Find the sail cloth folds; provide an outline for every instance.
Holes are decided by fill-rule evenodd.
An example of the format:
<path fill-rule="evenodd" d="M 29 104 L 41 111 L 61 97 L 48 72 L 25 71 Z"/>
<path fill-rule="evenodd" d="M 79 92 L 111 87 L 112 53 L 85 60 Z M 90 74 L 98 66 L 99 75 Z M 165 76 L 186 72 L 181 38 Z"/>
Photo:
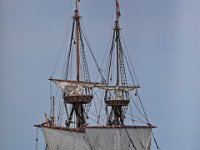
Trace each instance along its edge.
<path fill-rule="evenodd" d="M 46 143 L 47 144 L 49 149 L 52 150 L 90 150 L 90 148 L 89 146 L 83 137 L 83 134 L 78 132 L 67 131 L 56 129 L 52 129 L 43 127 L 42 130 L 43 131 Z"/>
<path fill-rule="evenodd" d="M 52 81 L 64 91 L 64 92 L 69 93 L 73 92 L 75 90 L 79 90 L 85 87 L 88 88 L 92 88 L 98 86 L 103 86 L 104 84 L 105 83 L 95 82 L 87 82 L 83 81 L 69 80 L 55 79 L 51 78 L 48 80 Z"/>
<path fill-rule="evenodd" d="M 127 91 L 125 92 L 129 91 L 139 88 L 140 88 L 139 84 L 138 86 L 96 86 L 99 88 L 103 88 L 101 89 L 113 91 L 115 90 L 118 91 L 116 90 L 123 91 Z"/>
<path fill-rule="evenodd" d="M 100 128 L 96 127 L 90 128 L 86 128 L 85 133 L 81 132 L 70 131 L 57 129 L 42 127 L 42 130 L 44 134 L 45 140 L 48 145 L 49 149 L 54 150 L 60 149 L 79 150 L 133 150 L 148 150 L 148 147 L 150 142 L 151 136 L 151 132 L 152 128 L 148 127 L 130 128 Z"/>

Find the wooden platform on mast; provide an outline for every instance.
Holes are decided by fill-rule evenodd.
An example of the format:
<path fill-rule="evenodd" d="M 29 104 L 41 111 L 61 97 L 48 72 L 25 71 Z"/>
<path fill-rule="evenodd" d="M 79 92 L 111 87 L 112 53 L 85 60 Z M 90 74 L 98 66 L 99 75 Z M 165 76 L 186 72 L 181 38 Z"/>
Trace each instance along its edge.
<path fill-rule="evenodd" d="M 74 103 L 79 104 L 85 104 L 90 103 L 93 97 L 93 95 L 79 94 L 75 94 L 71 95 L 67 95 L 65 96 L 64 97 L 65 102 L 71 104 L 76 104 Z"/>
<path fill-rule="evenodd" d="M 130 101 L 128 100 L 115 100 L 107 99 L 109 100 L 105 100 L 106 105 L 109 106 L 127 106 L 128 105 Z"/>

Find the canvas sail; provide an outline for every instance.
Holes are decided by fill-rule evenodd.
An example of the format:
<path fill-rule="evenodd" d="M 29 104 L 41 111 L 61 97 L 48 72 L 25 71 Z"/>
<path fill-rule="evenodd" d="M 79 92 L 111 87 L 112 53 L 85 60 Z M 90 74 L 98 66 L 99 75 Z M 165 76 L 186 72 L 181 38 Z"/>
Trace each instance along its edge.
<path fill-rule="evenodd" d="M 68 131 L 64 130 L 50 128 L 42 127 L 42 131 L 43 131 L 46 143 L 49 150 L 148 150 L 148 146 L 150 142 L 152 128 L 150 127 L 146 127 L 142 126 L 144 127 L 122 128 L 99 128 L 95 127 L 91 128 L 90 127 L 86 128 L 85 133 L 81 132 Z"/>
<path fill-rule="evenodd" d="M 73 80 L 68 80 L 54 79 L 50 78 L 49 80 L 53 81 L 57 86 L 61 88 L 61 90 L 68 94 L 75 93 L 73 92 L 78 93 L 76 92 L 81 93 L 81 92 L 85 86 L 87 88 L 99 87 L 97 86 L 102 86 L 105 84 L 103 83 L 96 82 L 92 82 L 78 81 L 80 82 Z"/>

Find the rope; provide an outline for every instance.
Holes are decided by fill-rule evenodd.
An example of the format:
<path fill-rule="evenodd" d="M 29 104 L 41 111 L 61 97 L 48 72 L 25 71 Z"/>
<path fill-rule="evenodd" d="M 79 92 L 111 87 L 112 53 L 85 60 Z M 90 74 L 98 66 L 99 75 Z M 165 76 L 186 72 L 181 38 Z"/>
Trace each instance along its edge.
<path fill-rule="evenodd" d="M 115 29 L 113 32 L 113 36 L 112 41 L 111 48 L 109 52 L 110 53 L 109 56 L 110 57 L 108 61 L 108 67 L 109 65 L 108 69 L 107 80 L 107 84 L 108 86 L 110 79 L 109 81 L 111 71 L 112 59 L 113 55 L 114 43 L 115 33 Z"/>
<path fill-rule="evenodd" d="M 136 94 L 140 102 L 142 109 L 143 113 L 142 113 L 134 101 L 133 99 L 133 102 L 134 104 L 143 117 L 145 118 L 148 123 L 149 123 L 149 121 L 146 113 L 142 102 L 137 89 L 136 90 Z M 132 73 L 128 64 L 128 62 L 126 56 L 124 55 L 126 62 L 127 60 L 127 65 L 130 73 L 133 84 L 135 85 L 134 80 L 132 74 Z M 143 114 L 144 112 L 144 116 Z"/>
<path fill-rule="evenodd" d="M 70 61 L 69 63 L 72 51 L 72 45 L 73 47 L 72 43 L 73 44 L 74 35 L 75 21 L 76 20 L 73 20 L 72 27 L 71 37 L 70 41 L 70 45 L 68 53 L 67 58 L 65 61 L 67 62 L 66 69 L 66 76 L 65 74 L 66 78 L 65 76 L 66 80 L 68 77 L 69 65 Z"/>
<path fill-rule="evenodd" d="M 130 105 L 131 116 L 132 118 L 131 117 L 132 124 L 134 121 L 134 120 L 132 116 L 133 116 L 133 114 L 132 105 Z"/>
<path fill-rule="evenodd" d="M 85 135 L 87 136 L 83 136 L 83 137 L 89 146 L 91 150 L 93 150 L 93 149 L 92 145 L 91 145 L 88 137 L 85 131 Z"/>
<path fill-rule="evenodd" d="M 137 149 L 134 144 L 134 143 L 129 134 L 126 127 L 125 126 L 125 130 L 130 141 L 135 150 L 137 150 Z"/>
<path fill-rule="evenodd" d="M 99 116 L 97 108 L 96 101 L 94 101 L 94 104 L 97 117 L 97 124 L 98 122 L 99 118 L 98 120 Z"/>
<path fill-rule="evenodd" d="M 135 82 L 130 68 L 129 65 L 128 61 L 125 54 L 124 55 L 127 65 L 131 78 L 132 81 L 135 86 Z M 136 80 L 136 82 L 137 82 L 137 81 Z"/>
<path fill-rule="evenodd" d="M 96 116 L 93 112 L 89 111 L 94 117 L 98 118 L 98 116 Z M 97 121 L 95 119 L 91 118 L 91 117 L 90 115 L 90 119 L 94 121 L 96 124 Z M 102 119 L 99 119 L 104 123 L 106 122 Z M 105 125 L 100 123 L 99 123 L 101 125 Z"/>
<path fill-rule="evenodd" d="M 133 64 L 130 58 L 131 54 L 130 56 L 129 53 L 124 39 L 123 34 L 121 31 L 122 42 L 123 41 L 125 48 L 128 58 L 129 61 L 131 66 L 131 70 L 133 70 L 134 75 L 137 85 L 139 83 L 137 77 L 135 70 L 133 66 Z"/>
<path fill-rule="evenodd" d="M 60 58 L 62 55 L 64 48 L 64 47 L 66 43 L 65 41 L 67 40 L 64 38 L 62 47 L 60 48 L 59 53 L 57 57 L 56 62 L 51 73 L 51 75 L 54 75 L 56 69 L 58 64 L 58 62 L 60 59 Z M 69 26 L 70 20 L 69 22 L 71 14 L 72 0 L 70 0 L 69 9 L 69 13 L 67 14 L 69 14 L 67 18 L 67 23 L 68 21 L 66 34 L 67 36 L 69 31 Z"/>
<path fill-rule="evenodd" d="M 155 138 L 153 131 L 152 132 L 152 136 L 156 146 L 157 150 L 161 150 Z"/>
<path fill-rule="evenodd" d="M 146 113 L 142 102 L 137 89 L 136 88 L 136 93 L 141 105 L 142 109 L 143 112 L 146 118 L 145 118 L 149 125 L 151 123 L 149 121 Z"/>
<path fill-rule="evenodd" d="M 106 81 L 105 80 L 103 76 L 102 71 L 99 66 L 93 52 L 91 48 L 88 40 L 87 39 L 85 29 L 84 31 L 84 27 L 83 27 L 83 31 L 81 27 L 80 30 L 85 40 L 89 50 L 95 63 L 98 70 L 101 76 L 102 80 L 102 81 Z M 82 27 L 83 25 L 83 24 L 81 21 Z M 85 34 L 83 33 L 85 32 Z"/>
<path fill-rule="evenodd" d="M 95 91 L 95 96 L 96 94 L 98 101 L 99 99 L 100 105 L 98 116 L 98 124 L 99 122 L 100 117 L 101 113 L 101 110 L 104 103 L 103 98 L 101 99 L 103 100 L 100 100 L 96 92 Z M 103 96 L 103 93 L 102 94 Z M 105 109 L 105 111 L 106 111 L 106 110 Z"/>
<path fill-rule="evenodd" d="M 133 115 L 129 113 L 126 114 L 132 117 L 131 118 L 125 117 L 129 119 L 134 119 L 132 121 L 140 122 L 141 123 L 146 124 L 148 123 L 138 117 Z"/>
<path fill-rule="evenodd" d="M 36 128 L 36 137 L 35 146 L 35 150 L 38 150 L 38 128 Z"/>
<path fill-rule="evenodd" d="M 100 65 L 101 67 L 104 66 L 104 63 L 106 65 L 107 63 L 105 63 L 105 60 L 108 60 L 106 59 L 107 58 L 107 55 L 109 57 L 110 48 L 109 47 L 110 47 L 110 45 L 112 45 L 112 44 L 110 44 L 112 42 L 112 35 L 113 35 L 113 31 L 111 30 L 110 35 L 109 35 L 109 40 L 108 40 L 109 42 L 107 43 L 107 46 L 106 46 L 106 51 L 104 52 L 104 54 L 103 54 L 103 60 L 102 60 Z M 112 23 L 110 28 L 112 28 L 113 24 Z M 105 73 L 106 71 L 103 72 L 104 76 L 105 76 Z M 108 68 L 107 66 L 106 68 Z M 97 78 L 99 77 L 97 76 Z M 108 59 L 109 60 L 109 59 Z M 98 75 L 99 75 L 99 74 Z"/>
<path fill-rule="evenodd" d="M 146 118 L 146 117 L 141 111 L 137 105 L 132 98 L 132 101 L 140 114 L 144 117 L 145 120 Z M 147 120 L 147 122 L 148 122 L 148 121 Z"/>
<path fill-rule="evenodd" d="M 132 68 L 129 67 L 128 61 L 125 55 L 124 56 L 126 60 L 127 64 L 131 77 L 133 84 L 135 85 L 133 76 L 131 71 L 131 68 L 132 70 L 133 70 L 134 76 L 136 80 L 137 84 L 138 84 L 137 76 L 136 75 L 135 71 L 133 67 L 133 65 L 129 56 L 130 56 L 126 47 L 125 41 L 124 40 L 123 35 L 121 32 L 123 43 L 124 41 L 125 48 L 128 55 L 128 58 Z M 142 110 L 145 116 L 144 118 L 145 118 L 148 123 L 149 123 L 149 121 L 146 113 L 142 102 L 137 89 L 136 88 L 136 93 L 141 105 Z"/>

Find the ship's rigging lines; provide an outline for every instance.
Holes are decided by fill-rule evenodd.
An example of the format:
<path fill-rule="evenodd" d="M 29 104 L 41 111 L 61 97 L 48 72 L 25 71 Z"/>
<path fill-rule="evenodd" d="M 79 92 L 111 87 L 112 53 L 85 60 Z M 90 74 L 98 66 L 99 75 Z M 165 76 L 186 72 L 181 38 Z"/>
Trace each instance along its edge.
<path fill-rule="evenodd" d="M 132 104 L 134 104 L 136 108 L 142 117 L 146 120 L 147 124 L 149 123 L 148 119 L 144 110 L 143 105 L 140 99 L 139 94 L 137 94 L 140 103 L 139 106 L 133 101 L 135 101 L 129 93 L 129 90 L 136 90 L 136 93 L 138 93 L 137 87 L 138 89 L 139 87 L 136 75 L 133 67 L 132 62 L 128 53 L 121 30 L 117 23 L 117 27 L 113 31 L 110 52 L 108 61 L 106 82 L 107 81 L 106 85 L 98 85 L 88 86 L 83 86 L 89 93 L 93 91 L 89 90 L 94 87 L 102 88 L 108 96 L 113 92 L 120 91 L 123 97 L 124 95 L 126 100 L 130 101 L 130 105 L 127 107 L 126 105 L 122 110 L 122 118 L 127 111 L 133 113 Z M 98 71 L 101 77 L 101 81 L 105 82 L 105 78 L 103 77 L 102 70 L 99 66 L 95 58 L 87 37 L 82 21 L 78 20 L 76 23 L 75 16 L 77 14 L 74 14 L 71 31 L 71 36 L 69 48 L 68 53 L 66 60 L 65 73 L 65 80 L 71 77 L 72 70 L 73 66 L 72 64 L 73 60 L 73 50 L 76 44 L 75 29 L 77 22 L 78 30 L 78 34 L 80 46 L 80 50 L 82 63 L 81 63 L 83 70 L 82 69 L 83 75 L 81 76 L 84 80 L 84 82 L 90 83 L 90 78 L 88 66 L 85 54 L 85 47 L 84 40 L 87 47 L 96 65 Z M 118 54 L 119 74 L 120 72 L 119 78 L 121 85 L 115 86 L 108 85 L 113 82 L 114 77 L 113 72 L 115 71 L 114 66 L 114 58 L 117 58 L 114 54 L 114 49 L 118 48 Z M 94 100 L 95 111 L 97 119 L 95 119 L 98 124 L 101 116 L 101 109 L 104 104 L 103 99 L 100 101 L 101 98 L 97 98 L 101 104 L 99 110 L 96 106 L 98 101 Z M 65 112 L 68 119 L 70 116 L 69 112 L 74 107 L 68 106 L 66 102 L 63 103 Z M 82 108 L 85 110 L 85 117 L 88 118 L 89 109 L 92 103 L 89 103 Z M 127 79 L 127 75 L 126 71 L 130 72 L 129 73 L 129 77 L 132 81 L 132 85 L 128 85 Z M 60 116 L 64 113 L 59 113 L 60 115 L 58 119 L 64 118 Z M 106 113 L 107 108 L 103 107 Z M 99 95 L 95 92 L 96 97 Z M 114 26 L 116 27 L 116 21 Z M 61 111 L 61 105 L 59 109 Z M 121 38 L 122 40 L 124 42 L 121 42 Z M 126 67 L 124 66 L 126 62 Z M 80 81 L 79 85 L 82 83 Z M 134 120 L 131 115 L 132 120 Z M 105 72 L 104 75 L 105 77 Z"/>
<path fill-rule="evenodd" d="M 106 89 L 110 91 L 115 90 L 118 88 L 115 86 L 107 86 L 101 85 L 103 86 L 99 85 L 97 86 L 96 84 L 96 87 L 100 86 L 98 87 L 100 88 L 105 89 L 108 88 Z M 121 86 L 123 87 L 119 86 L 117 86 L 126 89 L 127 87 L 128 91 L 130 89 L 131 90 L 137 88 L 139 88 L 139 86 Z M 137 107 L 138 106 L 134 104 L 136 107 L 136 109 L 138 109 L 141 114 L 143 114 L 141 110 L 137 108 Z M 95 115 L 97 118 L 102 115 L 100 115 L 100 110 L 99 113 Z M 128 61 L 124 53 L 123 52 L 124 59 L 125 57 L 126 63 Z M 65 107 L 66 113 L 68 113 L 67 109 L 68 110 L 69 110 L 68 107 Z M 88 107 L 87 110 L 89 110 L 89 106 L 91 106 L 91 104 L 86 106 Z M 133 110 L 131 109 L 132 106 L 131 104 L 129 109 Z M 130 71 L 131 77 L 133 79 L 131 72 Z M 101 101 L 101 107 L 103 102 L 104 101 Z M 122 69 L 124 67 L 123 65 Z M 131 70 L 129 69 L 128 69 L 129 71 Z M 95 87 L 95 85 L 92 86 Z M 97 102 L 95 101 L 94 101 L 95 103 Z M 123 91 L 122 88 L 121 90 Z M 124 111 L 125 113 L 125 108 Z M 89 81 L 88 83 L 90 83 Z M 126 91 L 125 89 L 124 91 Z M 145 116 L 144 118 L 146 118 Z M 94 118 L 93 120 L 95 120 Z M 98 118 L 97 120 L 99 120 Z M 134 120 L 133 118 L 132 120 Z M 124 70 L 123 71 L 124 73 Z M 134 80 L 133 81 L 134 83 Z M 81 82 L 80 83 L 81 85 Z M 127 111 L 127 108 L 126 109 Z M 69 114 L 68 115 L 69 117 Z M 131 117 L 132 119 L 132 116 Z M 128 117 L 127 118 L 128 120 Z"/>
<path fill-rule="evenodd" d="M 64 79 L 53 79 L 52 76 L 49 80 L 53 82 L 60 87 L 62 91 L 58 95 L 57 91 L 56 96 L 65 101 L 63 102 L 60 101 L 58 118 L 54 120 L 54 108 L 51 108 L 50 115 L 51 123 L 46 122 L 41 125 L 49 125 L 49 127 L 62 127 L 62 129 L 73 128 L 82 130 L 78 131 L 84 131 L 88 124 L 87 120 L 94 121 L 96 125 L 106 125 L 106 127 L 121 127 L 125 129 L 130 142 L 133 148 L 137 150 L 137 149 L 125 126 L 129 123 L 137 125 L 136 122 L 146 124 L 149 128 L 153 128 L 149 121 L 140 97 L 138 91 L 139 86 L 135 72 L 123 38 L 118 22 L 120 14 L 118 0 L 116 0 L 116 18 L 110 50 L 108 56 L 107 67 L 103 75 L 102 71 L 98 64 L 90 45 L 80 19 L 78 8 L 78 0 L 76 0 L 76 9 L 74 12 L 71 36 L 69 48 L 67 56 L 65 60 L 66 62 L 65 69 L 63 69 Z M 85 43 L 96 66 L 98 72 L 101 78 L 101 82 L 91 82 L 90 79 L 89 69 L 86 57 Z M 76 69 L 76 80 L 72 79 L 72 72 L 74 65 Z M 134 114 L 133 110 L 137 110 L 143 119 L 141 119 Z M 103 108 L 107 118 L 102 118 L 102 109 Z M 98 88 L 102 95 L 98 94 L 94 88 Z M 73 59 L 74 55 L 76 59 L 76 65 L 73 64 Z M 94 103 L 94 109 L 90 110 L 91 103 Z M 54 98 L 51 90 L 50 94 L 54 104 Z M 65 117 L 65 127 L 63 127 L 62 121 Z M 154 140 L 158 150 L 159 148 L 153 134 Z M 131 93 L 134 89 L 135 93 L 134 98 Z M 65 110 L 66 117 L 63 116 Z M 131 79 L 132 83 L 127 82 Z M 135 109 L 131 108 L 134 104 Z M 94 96 L 96 100 L 92 100 Z M 92 146 L 88 143 L 92 150 Z M 98 101 L 100 105 L 97 104 Z"/>
<path fill-rule="evenodd" d="M 126 64 L 128 67 L 125 66 L 124 62 L 125 56 L 121 41 L 120 33 L 120 29 L 118 19 L 119 8 L 116 5 L 116 19 L 114 27 L 112 40 L 111 43 L 111 47 L 109 52 L 108 57 L 107 69 L 105 73 L 107 77 L 107 81 L 106 86 L 111 88 L 106 88 L 104 100 L 107 105 L 106 108 L 107 120 L 107 124 L 110 125 L 123 125 L 124 123 L 125 114 L 127 110 L 127 106 L 130 100 L 129 90 L 123 90 L 125 89 L 129 89 L 133 90 L 139 88 L 139 86 L 135 86 L 133 78 L 131 71 L 130 71 L 128 63 Z M 128 85 L 126 72 L 126 68 L 128 68 L 130 72 L 131 77 L 133 81 L 133 84 L 132 89 L 127 87 L 132 87 Z M 109 106 L 111 106 L 110 111 L 109 113 L 108 105 Z M 114 57 L 116 61 L 116 63 L 115 64 Z M 115 77 L 115 80 L 113 80 L 113 77 Z M 114 90 L 114 92 L 111 91 Z M 113 69 L 115 68 L 116 70 Z"/>

